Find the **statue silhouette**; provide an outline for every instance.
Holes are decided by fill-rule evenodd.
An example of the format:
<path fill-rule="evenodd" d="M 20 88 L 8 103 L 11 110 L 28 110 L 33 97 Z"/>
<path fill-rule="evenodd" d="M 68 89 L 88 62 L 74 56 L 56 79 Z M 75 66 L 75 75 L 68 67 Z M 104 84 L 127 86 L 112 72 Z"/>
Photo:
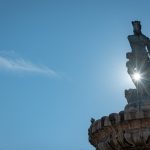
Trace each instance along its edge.
<path fill-rule="evenodd" d="M 148 93 L 146 94 L 150 95 L 150 56 L 149 58 L 150 50 L 150 39 L 144 35 L 141 31 L 141 26 L 140 21 L 132 21 L 133 30 L 134 34 L 133 35 L 129 35 L 128 38 L 132 51 L 133 52 L 127 53 L 127 57 L 129 60 L 126 65 L 127 65 L 129 76 L 130 74 L 131 78 L 135 85 L 139 94 L 143 94 Z M 136 81 L 133 77 L 133 76 L 135 73 L 139 73 L 141 76 L 141 77 L 140 81 Z"/>

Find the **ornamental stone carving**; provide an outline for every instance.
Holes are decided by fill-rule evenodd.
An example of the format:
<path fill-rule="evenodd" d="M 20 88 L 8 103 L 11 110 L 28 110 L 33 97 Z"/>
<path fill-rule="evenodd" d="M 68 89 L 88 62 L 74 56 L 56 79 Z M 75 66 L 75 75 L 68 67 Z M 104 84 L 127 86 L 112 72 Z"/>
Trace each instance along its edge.
<path fill-rule="evenodd" d="M 150 42 L 149 38 L 144 35 L 141 31 L 141 26 L 140 21 L 132 21 L 134 35 L 128 35 L 128 39 L 131 47 L 131 52 L 126 53 L 126 57 L 128 60 L 126 64 L 127 68 L 127 71 L 131 78 L 136 88 L 132 89 L 125 90 L 125 97 L 127 100 L 127 104 L 124 109 L 125 110 L 118 113 L 113 113 L 107 116 L 104 116 L 97 120 L 91 118 L 91 125 L 89 129 L 88 128 L 89 142 L 98 150 L 150 150 L 150 56 Z"/>

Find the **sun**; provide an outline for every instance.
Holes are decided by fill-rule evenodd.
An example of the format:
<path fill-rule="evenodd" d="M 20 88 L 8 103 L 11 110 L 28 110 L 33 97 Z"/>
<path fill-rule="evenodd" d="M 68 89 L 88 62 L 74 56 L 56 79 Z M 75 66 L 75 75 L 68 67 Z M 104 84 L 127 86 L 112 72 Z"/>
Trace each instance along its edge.
<path fill-rule="evenodd" d="M 135 81 L 139 81 L 141 78 L 141 77 L 140 73 L 137 73 L 137 72 L 133 74 L 133 78 Z"/>

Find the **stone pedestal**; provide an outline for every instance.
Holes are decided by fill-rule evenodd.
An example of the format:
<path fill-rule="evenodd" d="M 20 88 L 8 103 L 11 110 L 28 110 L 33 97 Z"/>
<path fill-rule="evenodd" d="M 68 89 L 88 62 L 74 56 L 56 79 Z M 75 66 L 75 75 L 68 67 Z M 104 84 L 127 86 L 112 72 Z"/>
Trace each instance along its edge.
<path fill-rule="evenodd" d="M 140 118 L 136 118 L 136 115 L 133 116 L 131 115 L 129 120 L 123 119 L 122 112 L 119 114 L 112 114 L 107 117 L 101 119 L 94 122 L 89 129 L 89 141 L 96 149 L 97 150 L 150 150 L 150 118 Z"/>

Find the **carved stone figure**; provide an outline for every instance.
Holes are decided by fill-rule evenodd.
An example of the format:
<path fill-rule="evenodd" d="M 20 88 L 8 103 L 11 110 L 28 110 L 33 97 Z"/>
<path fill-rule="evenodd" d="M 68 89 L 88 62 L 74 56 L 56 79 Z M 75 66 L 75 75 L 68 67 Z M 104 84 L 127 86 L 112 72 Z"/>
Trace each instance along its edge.
<path fill-rule="evenodd" d="M 150 60 L 149 56 L 150 52 L 150 42 L 149 38 L 142 34 L 141 30 L 141 26 L 140 21 L 132 21 L 134 35 L 129 35 L 128 38 L 132 51 L 133 52 L 127 53 L 127 57 L 129 60 L 126 65 L 127 65 L 129 75 L 130 75 L 137 89 L 138 94 L 142 95 L 144 93 L 148 95 L 150 95 Z M 136 72 L 141 74 L 141 77 L 140 82 L 135 80 L 133 76 Z"/>
<path fill-rule="evenodd" d="M 128 35 L 128 39 L 132 50 L 126 56 L 129 60 L 126 65 L 127 65 L 128 72 L 131 78 L 134 83 L 136 88 L 134 89 L 125 90 L 125 96 L 128 104 L 125 106 L 124 111 L 120 111 L 119 113 L 112 113 L 108 116 L 104 116 L 97 120 L 91 118 L 91 124 L 89 130 L 88 128 L 89 142 L 98 150 L 150 150 L 150 60 L 149 56 L 150 52 L 150 42 L 149 38 L 142 34 L 141 29 L 141 25 L 139 21 L 132 21 L 134 35 Z M 140 74 L 140 79 L 139 76 L 134 76 L 137 72 Z"/>
<path fill-rule="evenodd" d="M 140 69 L 140 68 L 142 64 L 143 63 L 147 63 L 148 60 L 149 62 L 148 52 L 150 52 L 150 41 L 148 37 L 146 37 L 143 33 L 142 35 L 141 29 L 141 25 L 139 21 L 132 21 L 134 35 L 129 35 L 128 38 L 130 45 L 132 49 L 132 53 L 136 60 L 135 69 L 138 69 L 136 70 Z"/>

